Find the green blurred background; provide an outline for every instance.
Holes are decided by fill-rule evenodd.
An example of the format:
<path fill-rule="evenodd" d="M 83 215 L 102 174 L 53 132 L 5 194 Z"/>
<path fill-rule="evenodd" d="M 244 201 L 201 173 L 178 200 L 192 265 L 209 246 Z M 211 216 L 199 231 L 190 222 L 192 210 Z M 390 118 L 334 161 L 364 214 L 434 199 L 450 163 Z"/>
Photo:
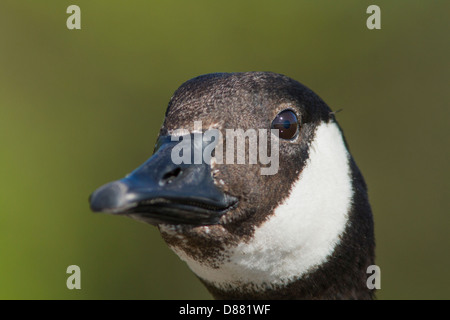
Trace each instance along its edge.
<path fill-rule="evenodd" d="M 100 185 L 122 177 L 150 157 L 170 97 L 181 83 L 197 75 L 213 72 L 272 71 L 288 75 L 313 89 L 335 110 L 344 109 L 337 115 L 354 156 L 366 179 L 375 218 L 377 245 L 377 263 L 381 269 L 381 288 L 378 299 L 450 299 L 449 130 L 450 52 L 448 45 L 450 1 L 126 1 L 96 0 L 76 1 L 50 0 L 46 1 L 0 0 L 0 299 L 210 299 L 210 295 L 186 266 L 164 243 L 155 228 L 127 218 L 90 213 L 87 196 Z M 366 8 L 371 4 L 380 5 L 382 30 L 366 29 Z M 68 290 L 66 269 L 71 263 L 81 267 L 81 290 Z M 81 7 L 81 30 L 68 30 L 66 9 L 72 3 Z"/>

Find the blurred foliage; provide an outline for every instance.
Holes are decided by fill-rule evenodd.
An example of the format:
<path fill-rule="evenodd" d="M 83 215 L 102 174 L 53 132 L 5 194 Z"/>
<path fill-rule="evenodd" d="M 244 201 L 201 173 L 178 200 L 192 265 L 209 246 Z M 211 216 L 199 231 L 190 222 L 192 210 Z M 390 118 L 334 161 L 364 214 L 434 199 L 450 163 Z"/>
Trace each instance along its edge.
<path fill-rule="evenodd" d="M 367 181 L 376 224 L 377 263 L 381 268 L 381 288 L 378 299 L 450 299 L 449 165 L 449 1 L 375 1 L 381 8 L 382 30 L 366 29 L 366 9 L 373 1 L 134 1 L 50 1 L 1 0 L 0 7 L 0 299 L 209 299 L 210 295 L 182 261 L 166 247 L 155 228 L 125 218 L 91 213 L 88 206 L 88 195 L 102 184 L 124 176 L 150 156 L 169 99 L 179 85 L 192 77 L 210 72 L 271 71 L 285 74 L 307 85 L 322 97 L 334 110 L 344 109 L 337 115 L 353 154 Z M 72 264 L 80 265 L 82 290 L 67 290 L 65 269 Z M 81 7 L 82 30 L 68 30 L 66 7 L 75 3 Z"/>

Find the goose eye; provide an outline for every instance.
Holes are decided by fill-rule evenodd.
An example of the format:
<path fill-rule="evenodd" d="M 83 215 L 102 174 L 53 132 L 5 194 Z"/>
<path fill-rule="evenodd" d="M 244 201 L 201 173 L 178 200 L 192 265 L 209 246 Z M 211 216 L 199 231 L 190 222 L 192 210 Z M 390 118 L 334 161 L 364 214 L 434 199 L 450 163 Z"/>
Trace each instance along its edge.
<path fill-rule="evenodd" d="M 277 115 L 273 121 L 271 128 L 279 130 L 279 137 L 283 139 L 289 140 L 294 138 L 298 132 L 298 126 L 299 126 L 298 122 L 297 117 L 293 111 L 289 110 L 284 110 Z"/>

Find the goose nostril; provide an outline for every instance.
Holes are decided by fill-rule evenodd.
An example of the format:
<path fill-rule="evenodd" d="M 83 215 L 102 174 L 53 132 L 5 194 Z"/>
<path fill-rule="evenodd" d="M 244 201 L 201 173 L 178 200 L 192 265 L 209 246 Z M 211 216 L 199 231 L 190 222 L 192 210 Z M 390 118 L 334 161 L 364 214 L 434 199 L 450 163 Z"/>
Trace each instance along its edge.
<path fill-rule="evenodd" d="M 177 168 L 171 171 L 164 174 L 160 182 L 160 184 L 166 184 L 170 183 L 182 173 L 182 172 L 181 168 L 177 167 Z"/>

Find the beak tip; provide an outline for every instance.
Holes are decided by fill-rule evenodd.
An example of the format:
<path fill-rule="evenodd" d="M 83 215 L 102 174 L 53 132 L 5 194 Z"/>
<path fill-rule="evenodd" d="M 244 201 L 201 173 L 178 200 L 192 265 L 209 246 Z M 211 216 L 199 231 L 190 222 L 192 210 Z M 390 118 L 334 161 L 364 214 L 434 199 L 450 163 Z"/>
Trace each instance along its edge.
<path fill-rule="evenodd" d="M 89 198 L 90 207 L 93 212 L 111 212 L 118 208 L 122 207 L 125 196 L 127 190 L 127 186 L 121 182 L 117 181 L 106 184 L 99 188 L 90 195 Z"/>

